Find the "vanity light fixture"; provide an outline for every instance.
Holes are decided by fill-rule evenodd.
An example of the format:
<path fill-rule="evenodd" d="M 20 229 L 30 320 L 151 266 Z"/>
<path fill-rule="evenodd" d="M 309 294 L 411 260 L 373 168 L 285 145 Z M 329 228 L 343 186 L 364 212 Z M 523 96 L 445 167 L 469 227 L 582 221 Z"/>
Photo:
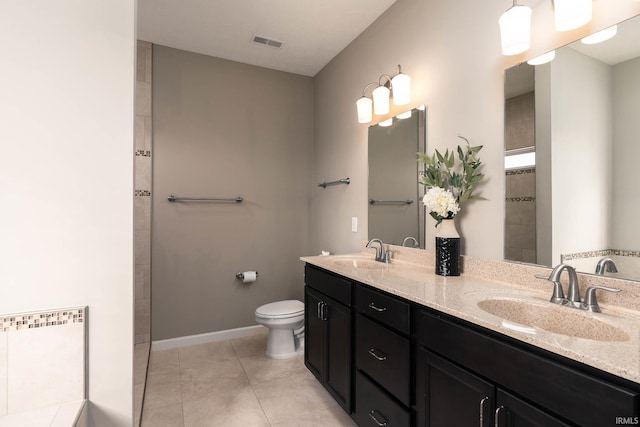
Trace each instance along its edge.
<path fill-rule="evenodd" d="M 517 0 L 513 0 L 513 6 L 501 15 L 499 22 L 501 37 L 502 51 L 503 55 L 508 56 L 522 53 L 530 48 L 532 8 L 526 6 L 518 5 Z M 555 27 L 557 31 L 568 31 L 581 27 L 591 21 L 593 11 L 592 0 L 553 0 Z"/>
<path fill-rule="evenodd" d="M 580 27 L 591 21 L 592 17 L 592 0 L 554 0 L 554 5 L 555 27 L 557 31 L 569 31 Z"/>
<path fill-rule="evenodd" d="M 613 26 L 605 29 L 585 37 L 581 39 L 582 43 L 587 45 L 600 43 L 610 39 L 617 34 L 617 25 Z"/>
<path fill-rule="evenodd" d="M 393 123 L 393 118 L 389 118 L 389 119 L 382 121 L 379 124 L 379 126 L 384 127 L 388 127 L 392 125 Z"/>
<path fill-rule="evenodd" d="M 502 14 L 498 21 L 500 27 L 502 50 L 503 55 L 507 56 L 519 54 L 529 49 L 530 45 L 531 21 L 532 9 L 527 6 L 519 5 L 514 0 L 512 7 Z"/>
<path fill-rule="evenodd" d="M 550 62 L 554 59 L 555 59 L 555 50 L 548 52 L 537 57 L 531 59 L 527 61 L 528 64 L 533 66 L 537 65 L 541 65 Z"/>
<path fill-rule="evenodd" d="M 408 110 L 408 111 L 401 113 L 396 116 L 397 119 L 406 119 L 411 117 L 412 115 L 412 110 Z"/>
<path fill-rule="evenodd" d="M 356 104 L 359 123 L 368 123 L 372 121 L 372 110 L 377 115 L 384 115 L 390 112 L 389 100 L 393 97 L 394 105 L 407 105 L 410 101 L 410 76 L 406 74 L 402 73 L 401 65 L 398 65 L 398 73 L 392 78 L 386 74 L 382 74 L 379 78 L 378 82 L 373 82 L 366 85 L 362 92 L 362 97 L 357 100 Z M 367 97 L 365 93 L 367 89 L 374 85 L 378 85 L 372 92 L 372 98 Z"/>

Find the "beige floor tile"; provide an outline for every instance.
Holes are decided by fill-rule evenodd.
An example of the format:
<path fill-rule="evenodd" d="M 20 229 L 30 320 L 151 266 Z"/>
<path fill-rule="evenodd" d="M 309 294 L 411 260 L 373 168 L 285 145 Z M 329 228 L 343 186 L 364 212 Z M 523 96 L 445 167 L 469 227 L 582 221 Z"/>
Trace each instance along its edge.
<path fill-rule="evenodd" d="M 250 357 L 255 356 L 264 355 L 266 350 L 266 344 L 268 332 L 267 328 L 261 328 L 265 330 L 253 335 L 230 340 L 233 347 L 238 358 Z"/>
<path fill-rule="evenodd" d="M 187 401 L 194 400 L 221 393 L 232 393 L 249 385 L 249 381 L 238 359 L 219 361 L 202 366 L 198 366 L 181 370 L 181 381 L 183 401 Z"/>
<path fill-rule="evenodd" d="M 357 427 L 357 425 L 341 407 L 336 405 L 328 408 L 322 408 L 319 410 L 308 413 L 283 421 L 270 424 L 274 427 Z"/>
<path fill-rule="evenodd" d="M 207 398 L 190 401 L 183 403 L 185 427 L 217 427 L 221 426 L 230 427 L 263 427 L 270 426 L 255 395 L 249 386 L 237 391 L 208 397 Z"/>
<path fill-rule="evenodd" d="M 182 404 L 181 403 L 150 409 L 145 408 L 142 420 L 141 427 L 184 427 Z"/>
<path fill-rule="evenodd" d="M 293 375 L 297 375 L 308 371 L 304 364 L 304 360 L 302 356 L 298 356 L 290 359 L 272 359 L 265 356 L 265 355 L 251 357 L 241 358 L 240 361 L 252 385 L 255 385 L 270 381 L 286 378 Z"/>
<path fill-rule="evenodd" d="M 149 360 L 149 374 L 174 373 L 179 372 L 180 366 L 178 356 L 178 349 L 169 349 L 171 350 L 153 351 L 151 352 Z"/>
<path fill-rule="evenodd" d="M 182 402 L 182 397 L 180 381 L 180 374 L 176 372 L 176 373 L 156 374 L 148 375 L 144 401 L 144 410 L 165 406 Z"/>
<path fill-rule="evenodd" d="M 221 341 L 179 348 L 178 350 L 180 366 L 181 369 L 189 368 L 197 366 L 201 366 L 213 363 L 222 360 L 236 359 L 236 355 L 230 341 L 226 340 L 227 341 Z"/>
<path fill-rule="evenodd" d="M 288 420 L 294 415 L 301 418 L 311 413 L 337 405 L 337 403 L 316 379 L 311 374 L 293 375 L 282 379 L 266 382 L 252 387 L 267 417 L 272 424 Z M 295 407 L 295 412 L 291 410 Z"/>

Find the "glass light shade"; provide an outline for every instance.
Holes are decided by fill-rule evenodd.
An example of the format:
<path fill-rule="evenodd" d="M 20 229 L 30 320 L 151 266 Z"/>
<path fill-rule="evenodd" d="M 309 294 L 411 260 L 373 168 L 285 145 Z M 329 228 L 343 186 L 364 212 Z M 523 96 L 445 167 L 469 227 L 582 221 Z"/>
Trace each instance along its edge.
<path fill-rule="evenodd" d="M 555 16 L 555 27 L 557 31 L 569 31 L 580 27 L 591 21 L 592 17 L 592 0 L 554 0 Z"/>
<path fill-rule="evenodd" d="M 582 43 L 587 44 L 595 44 L 603 42 L 612 38 L 617 34 L 617 25 L 613 26 L 605 29 L 583 38 L 581 39 Z"/>
<path fill-rule="evenodd" d="M 527 61 L 528 64 L 533 66 L 537 65 L 541 65 L 550 62 L 554 59 L 555 59 L 555 50 L 553 50 Z"/>
<path fill-rule="evenodd" d="M 408 111 L 401 113 L 396 116 L 397 119 L 403 119 L 410 118 L 412 115 L 412 110 L 408 110 Z"/>
<path fill-rule="evenodd" d="M 393 103 L 396 105 L 404 105 L 409 104 L 411 96 L 410 91 L 410 83 L 411 79 L 409 75 L 400 73 L 392 78 L 393 96 Z"/>
<path fill-rule="evenodd" d="M 390 90 L 385 86 L 380 85 L 372 92 L 374 108 L 374 113 L 377 115 L 384 115 L 389 113 L 389 102 Z"/>
<path fill-rule="evenodd" d="M 364 96 L 359 99 L 356 102 L 358 118 L 358 123 L 368 123 L 372 121 L 372 107 L 373 101 L 369 98 Z"/>
<path fill-rule="evenodd" d="M 519 54 L 529 49 L 530 45 L 531 23 L 532 9 L 526 6 L 516 5 L 503 13 L 499 20 L 503 55 L 507 56 Z"/>
<path fill-rule="evenodd" d="M 391 126 L 393 122 L 393 118 L 389 118 L 389 119 L 382 121 L 379 124 L 379 126 L 383 127 L 387 127 Z"/>

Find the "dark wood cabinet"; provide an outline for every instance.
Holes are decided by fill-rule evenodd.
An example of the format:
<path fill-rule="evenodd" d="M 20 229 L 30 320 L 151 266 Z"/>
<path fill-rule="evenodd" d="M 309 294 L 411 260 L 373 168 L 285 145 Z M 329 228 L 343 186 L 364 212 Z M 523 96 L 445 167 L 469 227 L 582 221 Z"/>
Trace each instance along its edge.
<path fill-rule="evenodd" d="M 351 413 L 352 399 L 352 374 L 351 370 L 352 358 L 351 310 L 349 306 L 316 289 L 327 289 L 331 292 L 331 284 L 340 284 L 350 290 L 350 282 L 326 272 L 307 266 L 306 274 L 305 299 L 305 364 L 336 400 L 347 412 Z M 346 294 L 341 289 L 337 296 L 346 302 L 350 302 L 350 297 L 344 298 Z M 308 269 L 312 269 L 311 275 Z"/>
<path fill-rule="evenodd" d="M 495 389 L 494 385 L 447 361 L 423 349 L 419 349 L 417 358 L 416 393 L 417 425 L 421 427 L 442 427 L 475 426 L 488 427 L 493 426 L 493 416 L 495 408 Z"/>
<path fill-rule="evenodd" d="M 637 420 L 640 415 L 640 385 L 468 322 L 307 264 L 305 271 L 305 363 L 308 368 L 360 426 L 407 426 L 432 427 L 463 426 L 506 427 L 605 427 Z"/>
<path fill-rule="evenodd" d="M 638 415 L 640 395 L 636 384 L 629 387 L 608 381 L 580 370 L 577 362 L 563 361 L 557 356 L 547 355 L 541 350 L 517 345 L 506 338 L 467 324 L 460 320 L 426 308 L 416 308 L 414 315 L 415 333 L 420 356 L 417 363 L 416 402 L 423 402 L 416 407 L 419 426 L 455 425 L 440 421 L 435 424 L 427 421 L 437 409 L 429 400 L 429 393 L 441 389 L 449 392 L 452 385 L 443 381 L 439 385 L 433 384 L 430 376 L 434 371 L 434 360 L 439 360 L 437 366 L 448 366 L 447 372 L 467 372 L 467 379 L 473 376 L 494 386 L 496 390 L 491 407 L 494 411 L 490 425 L 502 426 L 562 426 L 566 425 L 602 427 L 616 424 L 616 417 L 633 417 Z M 469 397 L 468 410 L 479 415 L 479 403 Z M 455 408 L 457 414 L 467 413 L 459 408 Z M 434 354 L 425 358 L 424 353 Z"/>

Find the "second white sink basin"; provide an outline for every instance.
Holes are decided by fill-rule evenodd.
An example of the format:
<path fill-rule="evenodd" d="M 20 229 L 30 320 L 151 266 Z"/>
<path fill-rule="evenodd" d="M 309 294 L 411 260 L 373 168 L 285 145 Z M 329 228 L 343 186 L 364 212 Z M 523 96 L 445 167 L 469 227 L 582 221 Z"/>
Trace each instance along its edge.
<path fill-rule="evenodd" d="M 478 307 L 488 313 L 522 326 L 540 329 L 557 334 L 573 337 L 599 341 L 605 341 L 616 342 L 627 341 L 631 338 L 627 333 L 620 329 L 596 318 L 591 314 L 579 311 L 571 308 L 558 306 L 551 303 L 544 303 L 515 299 L 488 299 L 477 302 Z"/>

